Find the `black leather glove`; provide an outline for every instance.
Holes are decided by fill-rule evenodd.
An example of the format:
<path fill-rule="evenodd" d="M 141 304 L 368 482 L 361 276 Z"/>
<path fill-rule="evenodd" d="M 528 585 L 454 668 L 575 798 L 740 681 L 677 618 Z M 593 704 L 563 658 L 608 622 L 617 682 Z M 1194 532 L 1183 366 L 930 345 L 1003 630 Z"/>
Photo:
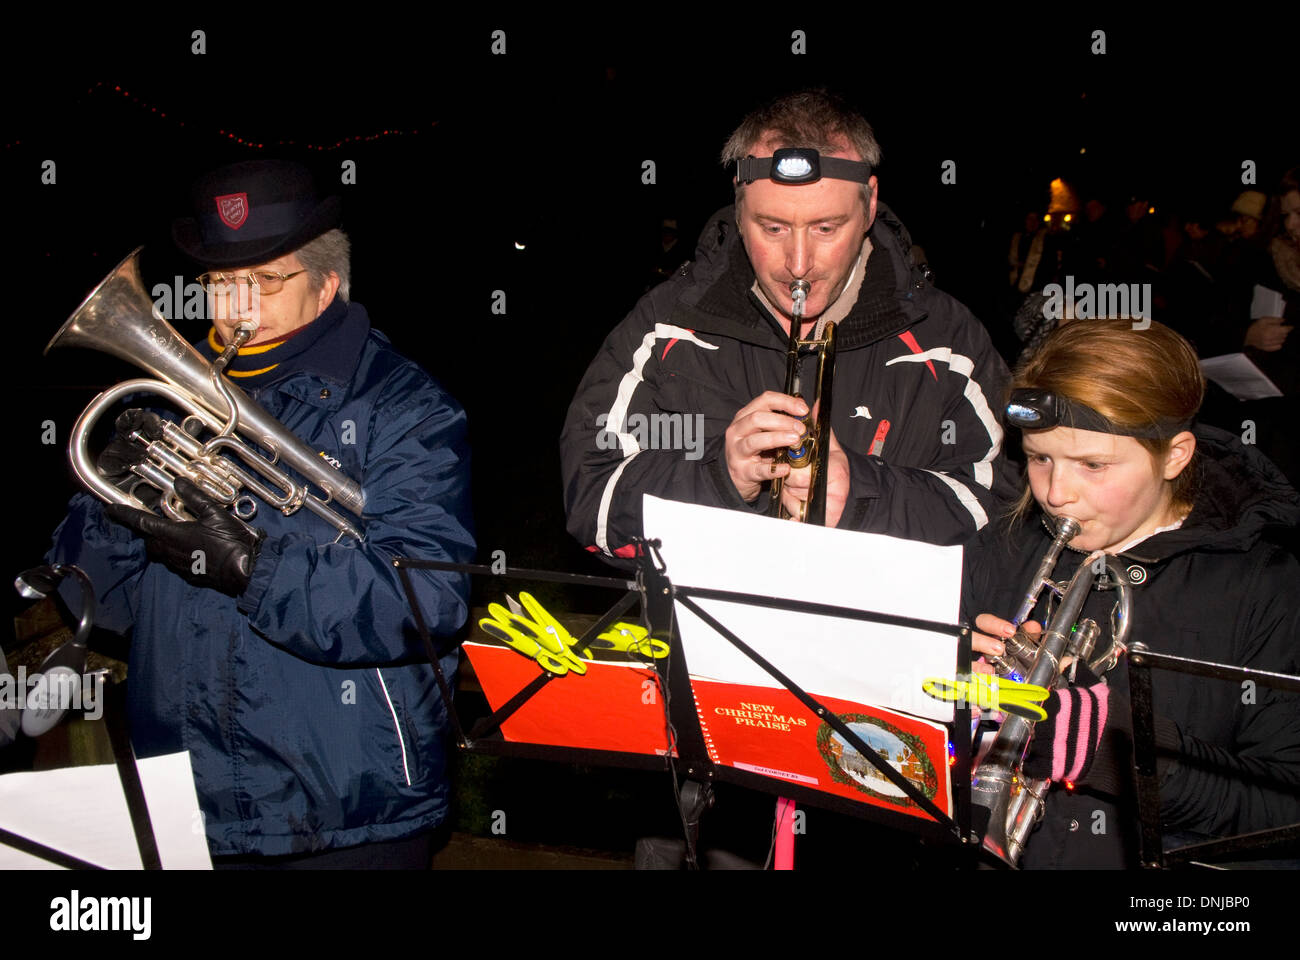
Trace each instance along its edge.
<path fill-rule="evenodd" d="M 149 508 L 154 508 L 161 496 L 160 491 L 140 479 L 130 470 L 133 466 L 147 459 L 147 447 L 138 441 L 130 439 L 132 433 L 137 431 L 150 440 L 162 440 L 162 419 L 158 414 L 137 408 L 130 408 L 117 417 L 115 425 L 117 434 L 97 458 L 96 466 L 101 475 L 111 483 L 123 490 L 131 492 Z"/>
<path fill-rule="evenodd" d="M 107 515 L 145 537 L 150 559 L 162 563 L 193 585 L 215 589 L 232 597 L 240 596 L 247 588 L 265 534 L 246 525 L 186 478 L 178 478 L 174 484 L 177 493 L 195 520 L 180 522 L 118 504 L 111 504 L 106 508 Z"/>

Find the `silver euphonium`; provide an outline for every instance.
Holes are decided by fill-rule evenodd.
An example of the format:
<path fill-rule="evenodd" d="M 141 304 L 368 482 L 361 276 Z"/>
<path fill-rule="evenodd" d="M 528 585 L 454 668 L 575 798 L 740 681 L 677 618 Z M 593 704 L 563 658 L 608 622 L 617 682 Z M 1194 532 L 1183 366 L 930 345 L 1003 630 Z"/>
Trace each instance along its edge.
<path fill-rule="evenodd" d="M 99 394 L 76 420 L 68 451 L 74 472 L 89 489 L 104 501 L 148 510 L 143 502 L 100 475 L 87 444 L 98 417 L 122 398 L 134 394 L 158 394 L 189 414 L 180 424 L 163 420 L 163 439 L 151 439 L 136 431 L 130 438 L 147 447 L 149 457 L 131 468 L 141 481 L 161 490 L 160 510 L 172 519 L 190 519 L 175 491 L 174 482 L 183 475 L 246 521 L 256 513 L 256 503 L 242 491 L 250 491 L 287 516 L 304 507 L 333 525 L 343 535 L 363 540 L 362 532 L 330 503 L 360 517 L 366 499 L 361 488 L 305 445 L 221 373 L 255 328 L 245 324 L 216 363 L 209 363 L 156 312 L 139 275 L 138 247 L 95 288 L 45 347 L 79 346 L 106 352 L 135 365 L 157 378 L 128 380 Z M 274 465 L 282 461 L 309 482 L 302 484 Z M 208 440 L 199 439 L 204 428 L 214 434 Z"/>
<path fill-rule="evenodd" d="M 806 280 L 796 280 L 789 284 L 793 303 L 790 331 L 787 347 L 787 373 L 785 393 L 794 396 L 799 390 L 799 373 L 803 357 L 811 353 L 817 353 L 817 365 L 813 388 L 805 397 L 810 412 L 803 420 L 805 435 L 795 446 L 779 450 L 773 463 L 789 463 L 793 470 L 811 466 L 808 500 L 801 505 L 799 514 L 790 514 L 782 504 L 783 476 L 771 482 L 768 514 L 775 517 L 825 525 L 827 471 L 831 430 L 830 421 L 835 353 L 835 322 L 820 320 L 808 340 L 801 337 L 804 308 L 810 285 Z M 815 423 L 813 417 L 814 406 L 818 409 Z"/>
<path fill-rule="evenodd" d="M 1055 538 L 1043 558 L 1011 623 L 1017 628 L 1017 636 L 1006 642 L 1006 655 L 990 659 L 999 674 L 1053 690 L 1060 678 L 1062 657 L 1068 655 L 1087 663 L 1099 675 L 1112 668 L 1125 650 L 1130 627 L 1131 593 L 1123 568 L 1114 557 L 1097 550 L 1084 559 L 1067 585 L 1049 579 L 1064 546 L 1079 533 L 1081 526 L 1074 518 L 1060 517 Z M 1012 866 L 1017 865 L 1029 835 L 1042 815 L 1050 780 L 1024 780 L 1020 770 L 1033 733 L 1034 721 L 1008 713 L 990 749 L 976 770 L 972 787 L 973 803 L 989 811 L 989 824 L 983 840 L 984 848 Z M 1098 644 L 1101 630 L 1091 618 L 1076 622 L 1092 589 L 1115 589 L 1119 597 L 1111 615 L 1109 644 Z M 1024 633 L 1021 624 L 1028 618 L 1044 586 L 1060 599 L 1036 641 Z"/>

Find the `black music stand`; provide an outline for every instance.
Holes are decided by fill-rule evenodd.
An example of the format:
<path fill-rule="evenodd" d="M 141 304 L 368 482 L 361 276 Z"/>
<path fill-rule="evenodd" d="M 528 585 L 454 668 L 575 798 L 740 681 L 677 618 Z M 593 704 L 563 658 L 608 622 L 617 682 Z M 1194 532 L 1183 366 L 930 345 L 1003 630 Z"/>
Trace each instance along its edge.
<path fill-rule="evenodd" d="M 1286 849 L 1293 852 L 1300 846 L 1300 823 L 1164 850 L 1160 823 L 1151 673 L 1152 668 L 1237 682 L 1249 680 L 1261 686 L 1300 693 L 1300 676 L 1265 671 L 1159 653 L 1139 642 L 1129 647 L 1128 666 L 1133 728 L 1134 764 L 1141 827 L 1140 836 L 1141 866 L 1147 870 L 1205 865 L 1209 862 L 1243 854 L 1255 854 Z"/>
<path fill-rule="evenodd" d="M 144 870 L 161 870 L 162 864 L 126 721 L 125 687 L 113 683 L 111 676 L 106 676 L 104 691 L 104 716 L 137 847 Z M 82 591 L 83 613 L 72 644 L 85 647 L 94 624 L 97 597 L 88 577 L 80 568 L 69 563 L 34 568 L 21 574 L 15 585 L 23 595 L 31 599 L 50 595 L 63 618 L 68 619 L 68 612 L 55 587 L 65 577 L 71 575 L 79 581 Z M 0 829 L 0 842 L 28 854 L 70 869 L 106 869 L 7 830 Z"/>
<path fill-rule="evenodd" d="M 487 566 L 402 558 L 395 560 L 420 636 L 432 664 L 459 746 L 467 751 L 516 756 L 578 764 L 663 769 L 701 785 L 706 796 L 713 782 L 726 782 L 879 823 L 964 849 L 972 857 L 993 861 L 971 835 L 971 778 L 972 744 L 963 704 L 959 701 L 947 733 L 954 750 L 952 776 L 955 819 L 939 809 L 827 707 L 797 685 L 697 604 L 695 598 L 725 600 L 744 604 L 914 628 L 958 637 L 958 676 L 971 673 L 970 626 L 948 624 L 820 604 L 672 585 L 658 550 L 659 540 L 641 541 L 636 580 L 588 576 L 519 568 L 498 572 Z M 652 637 L 668 642 L 671 653 L 654 664 L 666 691 L 665 704 L 676 754 L 648 755 L 513 742 L 500 739 L 500 724 L 556 676 L 544 671 L 490 716 L 479 721 L 467 736 L 452 705 L 451 692 L 407 572 L 411 569 L 429 569 L 623 589 L 624 595 L 574 645 L 581 648 L 640 600 Z M 933 819 L 926 820 L 713 762 L 707 750 L 676 628 L 673 603 L 679 600 L 792 694 Z M 690 836 L 687 856 L 693 861 Z"/>

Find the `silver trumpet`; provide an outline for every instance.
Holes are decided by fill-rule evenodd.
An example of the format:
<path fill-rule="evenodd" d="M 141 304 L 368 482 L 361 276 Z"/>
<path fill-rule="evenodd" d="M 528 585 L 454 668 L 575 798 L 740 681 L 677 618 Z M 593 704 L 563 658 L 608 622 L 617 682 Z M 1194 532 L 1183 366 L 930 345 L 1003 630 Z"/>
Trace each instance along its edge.
<path fill-rule="evenodd" d="M 810 286 L 806 280 L 795 280 L 790 284 L 793 306 L 787 352 L 787 375 L 784 393 L 793 396 L 800 392 L 799 371 L 804 356 L 815 352 L 818 358 L 813 390 L 805 396 L 810 412 L 803 420 L 805 432 L 798 445 L 778 451 L 773 464 L 789 463 L 793 470 L 812 465 L 808 499 L 800 505 L 799 514 L 790 514 L 782 504 L 783 476 L 771 482 L 768 514 L 775 517 L 825 525 L 827 471 L 831 429 L 830 420 L 835 352 L 835 322 L 820 320 L 807 341 L 801 338 L 804 308 Z M 817 419 L 813 421 L 813 407 L 817 406 Z"/>
<path fill-rule="evenodd" d="M 1130 628 L 1131 592 L 1123 568 L 1114 557 L 1097 550 L 1082 562 L 1067 585 L 1048 579 L 1063 548 L 1082 528 L 1076 519 L 1061 517 L 1055 537 L 1038 568 L 1012 623 L 1017 627 L 1016 643 L 1006 641 L 1006 655 L 992 660 L 1000 675 L 1017 677 L 1026 683 L 1051 689 L 1059 683 L 1062 657 L 1069 655 L 1084 661 L 1099 675 L 1113 667 L 1124 652 Z M 1024 780 L 1021 774 L 1024 756 L 1033 735 L 1034 721 L 1008 713 L 990 749 L 975 772 L 972 789 L 973 803 L 989 811 L 989 824 L 983 842 L 984 848 L 1012 866 L 1017 865 L 1030 834 L 1042 816 L 1050 780 Z M 1091 618 L 1077 622 L 1090 590 L 1115 589 L 1119 595 L 1111 616 L 1111 638 L 1108 644 L 1099 647 L 1100 628 Z M 1020 629 L 1045 586 L 1060 600 L 1036 641 Z"/>
<path fill-rule="evenodd" d="M 360 517 L 366 500 L 361 488 L 305 445 L 221 373 L 256 328 L 243 324 L 221 357 L 211 365 L 156 312 L 141 280 L 137 248 L 95 288 L 49 342 L 45 350 L 72 345 L 102 351 L 134 364 L 158 379 L 130 379 L 99 394 L 76 420 L 68 451 L 73 470 L 85 486 L 105 501 L 147 510 L 146 504 L 101 476 L 87 445 L 98 417 L 121 399 L 132 394 L 157 394 L 188 413 L 180 424 L 163 420 L 163 439 L 151 439 L 136 431 L 130 437 L 148 448 L 148 458 L 131 467 L 138 478 L 161 491 L 160 510 L 174 520 L 191 520 L 173 486 L 183 475 L 246 522 L 256 514 L 257 505 L 245 489 L 288 516 L 303 507 L 330 523 L 343 535 L 362 540 L 362 532 L 330 503 Z M 281 461 L 309 482 L 301 484 L 275 465 Z M 205 429 L 213 434 L 207 441 L 199 439 Z"/>

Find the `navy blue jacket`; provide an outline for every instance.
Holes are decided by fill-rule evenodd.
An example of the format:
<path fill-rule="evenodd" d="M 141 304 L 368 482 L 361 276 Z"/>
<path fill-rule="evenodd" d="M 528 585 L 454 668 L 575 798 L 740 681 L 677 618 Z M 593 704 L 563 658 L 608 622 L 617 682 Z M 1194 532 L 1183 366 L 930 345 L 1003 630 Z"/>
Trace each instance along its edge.
<path fill-rule="evenodd" d="M 473 555 L 465 413 L 421 368 L 395 352 L 358 304 L 350 304 L 344 322 L 324 338 L 305 367 L 248 393 L 287 429 L 363 485 L 365 543 L 336 539 L 336 530 L 304 509 L 287 518 L 263 504 L 253 523 L 267 534 L 246 592 L 237 599 L 190 585 L 162 565 L 148 562 L 143 541 L 106 518 L 99 500 L 79 494 L 57 532 L 49 559 L 79 564 L 91 576 L 100 597 L 99 625 L 132 636 L 128 683 L 133 742 L 141 757 L 188 749 L 212 854 L 285 854 L 402 838 L 442 822 L 449 797 L 442 740 L 447 716 L 392 560 L 399 556 L 467 562 Z M 412 573 L 430 631 L 446 636 L 467 619 L 467 577 L 434 572 Z"/>

